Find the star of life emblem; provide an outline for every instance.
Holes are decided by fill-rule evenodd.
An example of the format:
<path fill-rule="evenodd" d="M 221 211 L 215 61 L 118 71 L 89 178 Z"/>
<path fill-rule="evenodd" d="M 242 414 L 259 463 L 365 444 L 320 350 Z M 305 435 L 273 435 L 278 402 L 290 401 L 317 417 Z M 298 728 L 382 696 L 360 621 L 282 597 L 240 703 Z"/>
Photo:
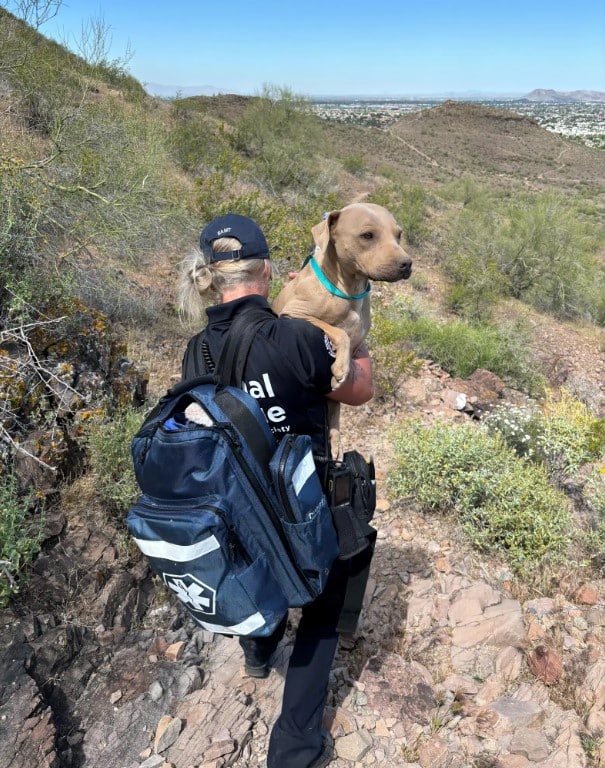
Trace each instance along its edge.
<path fill-rule="evenodd" d="M 215 600 L 217 591 L 189 574 L 176 575 L 164 573 L 162 575 L 165 585 L 174 592 L 179 600 L 189 607 L 191 611 L 198 612 L 207 616 L 213 616 L 216 611 L 216 607 Z"/>

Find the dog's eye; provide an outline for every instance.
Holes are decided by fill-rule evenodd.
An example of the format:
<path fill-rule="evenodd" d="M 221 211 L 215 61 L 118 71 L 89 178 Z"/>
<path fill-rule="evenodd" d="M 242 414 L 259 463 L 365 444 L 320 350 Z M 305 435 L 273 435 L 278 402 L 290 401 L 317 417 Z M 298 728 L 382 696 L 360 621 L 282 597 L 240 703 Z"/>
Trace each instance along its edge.
<path fill-rule="evenodd" d="M 366 240 L 372 240 L 374 237 L 374 233 L 370 231 L 369 231 L 361 234 L 361 237 Z"/>
<path fill-rule="evenodd" d="M 399 230 L 395 235 L 395 239 L 396 239 L 398 243 L 401 239 L 402 235 L 402 230 Z"/>

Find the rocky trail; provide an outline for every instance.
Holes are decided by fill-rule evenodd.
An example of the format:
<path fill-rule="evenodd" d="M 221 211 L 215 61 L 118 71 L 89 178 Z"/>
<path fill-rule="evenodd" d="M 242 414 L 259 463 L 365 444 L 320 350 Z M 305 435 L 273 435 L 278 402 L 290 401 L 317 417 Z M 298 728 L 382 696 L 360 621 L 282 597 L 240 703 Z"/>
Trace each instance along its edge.
<path fill-rule="evenodd" d="M 412 505 L 387 498 L 386 477 L 394 458 L 385 434 L 403 412 L 463 421 L 496 386 L 488 373 L 466 382 L 454 381 L 427 361 L 418 377 L 405 382 L 396 406 L 378 401 L 343 413 L 343 442 L 375 457 L 378 469 L 377 545 L 360 624 L 354 638 L 342 638 L 332 672 L 325 723 L 335 739 L 334 768 L 368 767 L 441 768 L 592 768 L 605 764 L 605 582 L 565 585 L 553 597 L 522 593 L 503 564 L 480 558 L 459 537 L 454 520 L 420 514 Z M 125 570 L 120 534 L 106 521 L 58 510 L 44 554 L 38 557 L 26 599 L 2 613 L 2 660 L 0 664 L 0 768 L 226 768 L 264 767 L 268 733 L 278 710 L 296 612 L 266 681 L 245 677 L 238 642 L 197 629 L 153 584 L 143 563 Z M 603 406 L 605 361 L 602 352 L 595 352 L 586 385 Z M 581 376 L 568 362 L 568 376 Z M 75 484 L 74 496 L 85 493 Z"/>

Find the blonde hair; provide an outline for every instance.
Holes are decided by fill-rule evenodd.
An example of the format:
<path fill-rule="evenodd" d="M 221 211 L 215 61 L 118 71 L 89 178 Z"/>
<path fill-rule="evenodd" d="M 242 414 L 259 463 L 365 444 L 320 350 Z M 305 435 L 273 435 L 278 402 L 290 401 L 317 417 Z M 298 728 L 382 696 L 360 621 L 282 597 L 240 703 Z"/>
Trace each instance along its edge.
<path fill-rule="evenodd" d="M 225 291 L 240 285 L 253 287 L 259 286 L 271 276 L 271 265 L 269 259 L 258 259 L 226 260 L 209 263 L 200 251 L 196 251 L 185 258 L 180 265 L 180 277 L 178 293 L 179 315 L 192 321 L 198 321 L 202 319 L 205 307 L 210 297 L 221 300 Z M 212 245 L 213 251 L 217 253 L 232 252 L 242 247 L 239 239 L 226 237 L 215 240 Z"/>

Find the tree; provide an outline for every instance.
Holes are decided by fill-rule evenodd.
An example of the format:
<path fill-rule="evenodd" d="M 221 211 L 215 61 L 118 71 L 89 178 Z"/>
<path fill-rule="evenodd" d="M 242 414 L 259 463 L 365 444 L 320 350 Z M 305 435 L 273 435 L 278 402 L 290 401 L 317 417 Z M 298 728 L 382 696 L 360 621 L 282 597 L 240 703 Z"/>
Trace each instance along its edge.
<path fill-rule="evenodd" d="M 51 19 L 57 15 L 62 4 L 62 0 L 13 0 L 13 3 L 7 3 L 7 8 L 12 11 L 15 15 L 37 30 Z"/>

